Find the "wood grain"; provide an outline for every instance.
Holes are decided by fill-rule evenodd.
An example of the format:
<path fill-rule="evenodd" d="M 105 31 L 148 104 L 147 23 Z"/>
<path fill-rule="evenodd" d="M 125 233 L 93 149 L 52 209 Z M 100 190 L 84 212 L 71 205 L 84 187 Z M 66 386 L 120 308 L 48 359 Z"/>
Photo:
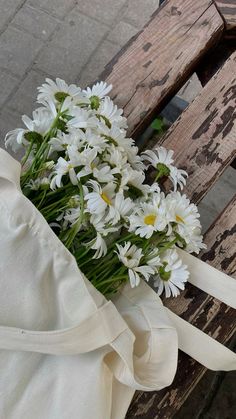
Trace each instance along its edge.
<path fill-rule="evenodd" d="M 171 419 L 181 406 L 206 371 L 204 367 L 180 351 L 177 373 L 173 384 L 169 387 L 159 392 L 136 392 L 135 396 L 127 414 L 126 419 Z M 169 307 L 196 326 L 223 343 L 227 342 L 234 332 L 236 327 L 235 311 L 231 309 L 219 301 L 211 297 L 195 287 L 189 285 L 181 298 L 170 300 Z M 201 259 L 213 266 L 236 278 L 236 195 L 205 235 L 205 241 L 209 249 L 201 254 Z"/>
<path fill-rule="evenodd" d="M 226 26 L 226 30 L 230 30 L 229 31 L 236 29 L 236 4 L 235 0 L 215 0 L 217 7 L 223 17 L 225 21 Z"/>
<path fill-rule="evenodd" d="M 185 192 L 195 203 L 199 202 L 225 169 L 236 156 L 236 52 L 229 57 L 222 69 L 210 80 L 201 93 L 189 106 L 172 126 L 162 140 L 164 147 L 175 150 L 175 160 L 177 167 L 181 167 L 188 171 L 189 176 Z"/>
<path fill-rule="evenodd" d="M 198 61 L 211 46 L 216 43 L 223 31 L 223 21 L 211 0 L 202 0 L 198 2 L 194 0 L 169 0 L 164 3 L 162 7 L 155 12 L 150 21 L 141 32 L 131 39 L 106 67 L 100 78 L 113 84 L 112 96 L 118 106 L 124 108 L 124 114 L 128 119 L 129 133 L 135 136 L 142 131 L 152 118 L 177 91 L 187 79 Z"/>

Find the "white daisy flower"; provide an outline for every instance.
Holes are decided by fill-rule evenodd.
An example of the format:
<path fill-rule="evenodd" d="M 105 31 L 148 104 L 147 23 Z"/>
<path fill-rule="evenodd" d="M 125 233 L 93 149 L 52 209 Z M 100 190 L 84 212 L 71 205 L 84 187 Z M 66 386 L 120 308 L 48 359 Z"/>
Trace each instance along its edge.
<path fill-rule="evenodd" d="M 131 286 L 132 288 L 139 285 L 140 281 L 142 277 L 148 282 L 150 275 L 154 274 L 154 270 L 151 266 L 143 265 L 139 266 L 141 259 L 143 256 L 142 249 L 141 249 L 134 245 L 131 245 L 131 241 L 124 244 L 124 248 L 122 245 L 116 245 L 118 252 L 116 252 L 120 261 L 128 268 L 128 272 Z"/>
<path fill-rule="evenodd" d="M 120 225 L 112 226 L 111 227 L 110 223 L 107 223 L 104 218 L 100 219 L 97 218 L 99 217 L 95 214 L 92 214 L 90 217 L 90 223 L 93 225 L 97 232 L 99 232 L 104 237 L 105 237 L 112 233 L 115 233 L 119 231 L 121 227 Z"/>
<path fill-rule="evenodd" d="M 203 237 L 201 233 L 201 228 L 199 227 L 197 227 L 193 229 L 189 235 L 186 234 L 184 238 L 186 245 L 185 250 L 190 253 L 194 253 L 199 254 L 200 250 L 208 248 L 207 247 L 203 242 Z"/>
<path fill-rule="evenodd" d="M 84 94 L 89 98 L 93 97 L 91 96 L 96 96 L 101 99 L 105 97 L 112 89 L 112 85 L 108 85 L 106 82 L 100 81 L 102 82 L 98 82 L 90 88 L 91 87 L 87 87 L 87 88 L 83 90 Z"/>
<path fill-rule="evenodd" d="M 90 111 L 76 107 L 74 107 L 70 112 L 70 116 L 72 117 L 67 123 L 67 124 L 70 129 L 71 127 L 76 128 L 86 129 L 89 128 L 95 128 L 97 123 L 96 117 L 94 117 Z"/>
<path fill-rule="evenodd" d="M 26 146 L 33 140 L 38 141 L 42 141 L 42 137 L 47 133 L 51 126 L 54 118 L 50 111 L 44 108 L 39 108 L 32 112 L 32 119 L 25 115 L 22 116 L 22 120 L 25 125 L 27 129 L 21 128 L 11 131 L 6 135 L 5 140 L 5 144 L 6 148 L 10 146 L 14 152 L 18 151 L 22 146 Z"/>
<path fill-rule="evenodd" d="M 109 212 L 105 217 L 105 222 L 109 222 L 113 225 L 117 225 L 117 224 L 122 218 L 123 220 L 124 221 L 128 221 L 128 217 L 132 211 L 134 205 L 133 201 L 129 198 L 125 199 L 122 193 L 117 193 L 111 203 L 111 205 L 109 208 Z"/>
<path fill-rule="evenodd" d="M 95 255 L 94 253 L 93 259 L 98 259 L 106 255 L 107 253 L 107 246 L 106 242 L 102 236 L 99 232 L 97 232 L 97 236 L 88 243 L 87 244 L 91 249 L 96 250 Z"/>
<path fill-rule="evenodd" d="M 172 182 L 174 187 L 174 191 L 176 191 L 179 184 L 181 191 L 183 188 L 186 184 L 186 179 L 188 176 L 187 172 L 181 169 L 179 169 L 174 166 L 173 165 L 170 169 L 170 172 L 169 177 Z"/>
<path fill-rule="evenodd" d="M 135 199 L 145 197 L 147 196 L 150 190 L 150 186 L 146 184 L 144 184 L 145 179 L 145 175 L 143 172 L 134 170 L 130 168 L 125 167 L 121 174 L 122 176 L 120 184 L 120 190 L 129 191 L 131 197 L 132 195 L 133 199 Z"/>
<path fill-rule="evenodd" d="M 112 144 L 125 154 L 127 159 L 134 169 L 142 170 L 144 167 L 141 158 L 138 154 L 138 149 L 135 145 L 134 140 L 130 138 L 126 138 L 124 130 L 115 125 L 112 125 L 111 128 L 103 124 L 98 124 L 98 130 L 100 135 L 107 139 L 110 144 Z"/>
<path fill-rule="evenodd" d="M 141 203 L 139 206 L 129 218 L 130 227 L 128 231 L 133 232 L 141 237 L 150 238 L 154 232 L 162 231 L 166 228 L 169 221 L 167 212 L 164 203 L 161 203 L 159 207 L 157 205 L 153 205 L 153 203 Z"/>
<path fill-rule="evenodd" d="M 166 196 L 166 200 L 169 210 L 171 214 L 171 220 L 176 224 L 175 229 L 180 236 L 184 239 L 191 234 L 191 233 L 196 227 L 200 228 L 200 223 L 199 219 L 200 215 L 198 211 L 197 206 L 190 202 L 186 195 L 181 195 L 180 192 L 172 192 Z"/>
<path fill-rule="evenodd" d="M 157 170 L 157 175 L 156 179 L 163 177 L 169 177 L 172 182 L 174 186 L 174 190 L 176 191 L 178 184 L 182 190 L 186 182 L 187 172 L 183 170 L 178 169 L 171 164 L 174 162 L 173 157 L 174 152 L 171 150 L 167 150 L 163 147 L 159 146 L 155 151 L 149 150 L 145 151 L 142 155 L 143 160 L 149 161 L 152 166 Z"/>
<path fill-rule="evenodd" d="M 92 171 L 93 175 L 98 181 L 99 182 L 103 183 L 114 182 L 115 178 L 114 179 L 114 175 L 119 171 L 115 168 L 112 169 L 109 165 L 103 164 L 98 166 L 93 167 Z"/>
<path fill-rule="evenodd" d="M 32 190 L 39 190 L 41 188 L 49 187 L 50 183 L 50 180 L 46 177 L 42 177 L 44 178 L 40 178 L 34 179 L 36 180 L 30 179 L 30 181 L 26 184 L 26 188 L 27 187 Z"/>
<path fill-rule="evenodd" d="M 149 194 L 151 195 L 155 193 L 160 194 L 161 190 L 158 183 L 154 182 L 151 186 L 150 184 L 149 190 Z"/>
<path fill-rule="evenodd" d="M 67 174 L 69 175 L 71 183 L 74 185 L 78 184 L 78 180 L 74 169 L 75 167 L 72 163 L 71 161 L 68 161 L 61 157 L 60 157 L 57 162 L 55 166 L 55 169 L 52 175 L 51 183 L 50 184 L 50 188 L 54 190 L 57 187 L 61 187 L 62 185 L 62 177 Z"/>
<path fill-rule="evenodd" d="M 22 120 L 30 132 L 31 131 L 36 132 L 42 135 L 44 135 L 47 133 L 51 126 L 54 118 L 53 117 L 52 113 L 47 109 L 43 108 L 39 108 L 32 112 L 32 119 L 25 115 L 22 116 Z"/>
<path fill-rule="evenodd" d="M 81 148 L 84 144 L 86 136 L 82 130 L 79 129 L 75 131 L 71 131 L 70 133 L 66 133 L 59 131 L 57 133 L 57 137 L 54 137 L 50 139 L 49 144 L 51 145 L 50 149 L 49 154 L 52 154 L 54 152 L 66 151 L 68 146 L 72 145 L 76 146 L 77 149 Z"/>
<path fill-rule="evenodd" d="M 69 145 L 67 148 L 67 152 L 70 160 L 75 167 L 82 166 L 88 166 L 92 172 L 92 170 L 91 166 L 93 162 L 97 156 L 97 150 L 93 148 L 86 147 L 83 151 L 78 151 L 77 146 L 75 145 Z"/>
<path fill-rule="evenodd" d="M 99 107 L 102 99 L 109 93 L 112 88 L 112 86 L 107 84 L 106 82 L 97 82 L 96 84 L 91 87 L 93 88 L 88 87 L 84 90 L 83 91 L 84 94 L 89 101 L 92 109 L 97 110 Z"/>
<path fill-rule="evenodd" d="M 172 157 L 173 157 L 174 152 L 172 150 L 168 150 L 161 146 L 153 150 L 148 150 L 142 153 L 142 158 L 150 163 L 154 168 L 158 169 L 158 168 L 160 164 L 166 166 L 166 172 L 169 173 L 170 167 L 174 161 Z"/>
<path fill-rule="evenodd" d="M 105 214 L 108 209 L 108 219 L 114 211 L 114 208 L 112 211 L 112 202 L 115 196 L 115 184 L 111 183 L 108 184 L 103 187 L 96 181 L 90 180 L 87 184 L 91 189 L 92 187 L 92 191 L 85 194 L 84 198 L 87 204 L 87 210 L 92 214 L 97 214 L 101 219 Z"/>
<path fill-rule="evenodd" d="M 89 147 L 97 149 L 98 152 L 100 153 L 104 151 L 107 147 L 107 139 L 103 137 L 102 137 L 92 130 L 90 129 L 86 129 L 86 134 L 84 134 L 86 138 L 86 142 Z"/>
<path fill-rule="evenodd" d="M 84 99 L 85 95 L 81 93 L 81 89 L 74 84 L 69 85 L 63 80 L 57 77 L 55 82 L 47 77 L 46 82 L 42 86 L 38 87 L 39 94 L 38 95 L 37 100 L 40 104 L 43 100 L 47 102 L 52 101 L 55 103 L 59 102 L 60 103 L 64 101 L 68 97 L 74 98 L 76 100 L 80 100 Z"/>
<path fill-rule="evenodd" d="M 159 269 L 158 274 L 155 278 L 154 286 L 158 288 L 158 295 L 161 295 L 164 290 L 167 298 L 171 296 L 177 297 L 181 291 L 178 290 L 184 290 L 185 286 L 185 283 L 189 277 L 189 273 L 186 265 L 183 265 L 182 261 L 179 257 L 175 249 L 170 249 L 165 252 L 161 257 L 161 261 L 162 265 Z"/>
<path fill-rule="evenodd" d="M 115 199 L 114 205 L 116 210 L 118 211 L 120 217 L 126 220 L 127 219 L 127 215 L 128 217 L 132 211 L 134 207 L 134 202 L 129 198 L 124 198 L 124 195 L 121 193 L 117 193 Z"/>
<path fill-rule="evenodd" d="M 4 140 L 6 149 L 7 148 L 10 147 L 15 153 L 21 149 L 23 147 L 27 146 L 29 143 L 30 142 L 26 140 L 25 136 L 26 130 L 22 128 L 17 128 L 19 129 L 15 129 L 7 133 Z"/>
<path fill-rule="evenodd" d="M 148 254 L 146 261 L 147 264 L 152 267 L 155 271 L 155 273 L 160 266 L 161 264 L 159 253 L 158 255 L 158 250 L 154 249 Z"/>
<path fill-rule="evenodd" d="M 77 207 L 66 210 L 63 218 L 66 222 L 65 225 L 66 225 L 70 224 L 71 226 L 75 225 L 80 217 L 81 213 L 80 206 L 78 205 Z"/>
<path fill-rule="evenodd" d="M 101 103 L 97 111 L 97 116 L 100 120 L 102 122 L 109 128 L 111 128 L 114 123 L 120 128 L 125 128 L 127 127 L 127 123 L 126 118 L 122 117 L 123 111 L 122 109 L 118 109 L 118 108 L 108 96 L 107 95 Z"/>
<path fill-rule="evenodd" d="M 127 154 L 123 151 L 116 147 L 113 144 L 108 146 L 104 155 L 104 160 L 109 163 L 112 167 L 116 167 L 119 172 L 120 173 L 124 168 L 127 164 Z"/>

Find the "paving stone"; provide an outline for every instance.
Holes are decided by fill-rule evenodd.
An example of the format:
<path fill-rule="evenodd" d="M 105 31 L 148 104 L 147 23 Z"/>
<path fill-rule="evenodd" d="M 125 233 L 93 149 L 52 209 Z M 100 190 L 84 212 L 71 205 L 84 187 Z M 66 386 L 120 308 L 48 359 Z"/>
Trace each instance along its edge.
<path fill-rule="evenodd" d="M 107 38 L 109 40 L 118 44 L 122 46 L 131 38 L 136 34 L 138 30 L 133 26 L 126 22 L 120 21 L 109 34 Z"/>
<path fill-rule="evenodd" d="M 6 133 L 16 128 L 22 127 L 23 125 L 22 121 L 21 120 L 21 115 L 6 108 L 0 112 L 0 146 L 1 148 L 5 148 L 4 140 Z M 20 153 L 16 156 L 12 151 L 10 148 L 7 151 L 16 158 L 20 158 L 21 157 L 21 153 Z"/>
<path fill-rule="evenodd" d="M 142 28 L 145 23 L 150 19 L 150 17 L 154 11 L 158 9 L 159 5 L 159 0 L 128 0 L 126 6 L 123 11 L 123 15 L 126 21 L 139 28 Z"/>
<path fill-rule="evenodd" d="M 90 1 L 82 0 L 77 0 L 77 9 L 89 16 L 95 19 L 97 19 L 108 24 L 108 25 L 112 25 L 113 21 L 121 10 L 126 1 L 127 0 L 94 0 Z"/>
<path fill-rule="evenodd" d="M 230 188 L 236 192 L 236 170 L 233 168 L 229 166 L 221 176 L 223 184 L 224 184 L 226 188 Z"/>
<path fill-rule="evenodd" d="M 0 93 L 1 91 L 0 98 L 0 106 L 4 105 L 3 104 L 14 89 L 15 89 L 19 82 L 19 79 L 13 76 L 8 72 L 1 70 L 0 71 Z"/>
<path fill-rule="evenodd" d="M 83 54 L 86 60 L 91 53 L 96 47 L 108 30 L 107 26 L 103 25 L 91 18 L 80 14 L 80 13 L 73 11 L 68 14 L 64 22 L 60 26 L 59 30 L 55 34 L 52 40 L 51 45 L 56 45 L 60 46 L 64 48 L 71 48 L 78 51 L 83 59 Z"/>
<path fill-rule="evenodd" d="M 56 16 L 60 18 L 62 18 L 75 6 L 76 2 L 76 0 L 28 0 L 27 4 L 36 8 L 44 10 L 50 14 Z"/>
<path fill-rule="evenodd" d="M 3 26 L 7 25 L 12 16 L 14 16 L 15 13 L 24 1 L 25 0 L 0 0 L 0 31 L 5 27 Z"/>
<path fill-rule="evenodd" d="M 233 197 L 236 192 L 236 185 L 235 180 L 233 185 L 231 185 L 227 182 L 228 174 L 228 169 L 226 169 L 226 170 L 223 174 L 211 189 L 203 200 L 202 202 L 207 204 L 209 207 L 213 209 L 219 213 L 222 211 L 227 204 Z M 226 186 L 227 183 L 227 188 Z"/>
<path fill-rule="evenodd" d="M 202 86 L 196 73 L 194 73 L 180 90 L 178 93 L 178 96 L 190 103 L 194 100 L 197 95 L 201 92 L 202 88 Z"/>
<path fill-rule="evenodd" d="M 24 29 L 26 31 L 38 38 L 45 40 L 49 38 L 49 37 L 56 27 L 58 23 L 58 20 L 43 11 L 30 7 L 26 3 L 19 11 L 15 16 L 11 23 L 12 24 Z"/>
<path fill-rule="evenodd" d="M 16 92 L 7 103 L 8 108 L 10 108 L 17 112 L 21 114 L 26 114 L 30 116 L 32 112 L 32 110 L 39 106 L 36 102 L 37 94 L 37 87 L 41 85 L 45 81 L 46 75 L 41 74 L 33 70 L 29 72 L 29 73 L 20 85 Z"/>
<path fill-rule="evenodd" d="M 23 75 L 34 59 L 42 45 L 42 41 L 35 38 L 30 35 L 15 28 L 8 27 L 6 31 L 1 35 L 0 50 L 0 59 L 1 67 L 8 69 L 13 73 L 17 75 Z"/>
<path fill-rule="evenodd" d="M 206 200 L 203 202 L 199 203 L 198 208 L 200 215 L 200 220 L 202 227 L 202 232 L 205 233 L 214 221 L 218 215 L 220 213 L 219 212 L 210 206 L 208 202 L 207 197 Z"/>
<path fill-rule="evenodd" d="M 81 74 L 78 78 L 80 86 L 84 87 L 94 82 L 99 76 L 104 69 L 105 66 L 121 48 L 117 45 L 105 40 L 99 48 L 92 57 Z"/>
<path fill-rule="evenodd" d="M 82 65 L 78 51 L 73 50 L 59 47 L 53 47 L 49 46 L 44 48 L 35 62 L 33 69 L 39 69 L 48 74 L 53 78 L 59 77 L 66 80 L 68 82 L 73 82 L 77 76 L 82 67 Z"/>
<path fill-rule="evenodd" d="M 36 62 L 36 67 L 41 69 L 52 76 L 64 77 L 69 81 L 70 81 L 77 77 L 82 68 L 88 60 L 93 51 L 95 51 L 99 43 L 107 32 L 107 27 L 86 16 L 81 15 L 78 13 L 71 12 L 60 26 L 59 30 L 54 34 L 53 38 L 46 48 L 43 49 Z"/>

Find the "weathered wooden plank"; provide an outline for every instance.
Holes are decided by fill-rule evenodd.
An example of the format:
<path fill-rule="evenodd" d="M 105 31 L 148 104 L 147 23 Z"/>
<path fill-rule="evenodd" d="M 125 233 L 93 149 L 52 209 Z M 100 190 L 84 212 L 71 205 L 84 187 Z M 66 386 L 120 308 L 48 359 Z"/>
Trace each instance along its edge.
<path fill-rule="evenodd" d="M 145 393 L 141 392 L 137 392 L 127 414 L 126 419 L 171 419 L 179 409 L 190 393 L 204 374 L 206 369 L 185 354 L 180 353 L 177 373 L 174 382 L 170 387 L 159 392 Z M 188 286 L 183 297 L 171 301 L 172 309 L 193 324 L 223 343 L 225 343 L 232 335 L 236 327 L 235 311 L 226 306 L 222 303 L 192 286 Z M 205 239 L 208 249 L 201 256 L 202 260 L 236 278 L 236 227 L 235 223 L 236 213 L 236 195 L 205 235 Z"/>
<path fill-rule="evenodd" d="M 201 93 L 189 106 L 172 126 L 162 140 L 164 147 L 175 150 L 175 160 L 178 167 L 181 167 L 188 171 L 189 177 L 185 191 L 189 197 L 195 202 L 199 202 L 225 169 L 236 156 L 236 52 L 229 57 L 222 69 L 210 80 Z"/>
<path fill-rule="evenodd" d="M 169 0 L 164 3 L 162 7 L 155 12 L 150 21 L 139 34 L 132 38 L 107 66 L 100 77 L 113 85 L 112 95 L 116 103 L 124 109 L 124 113 L 128 119 L 129 131 L 133 136 L 137 135 L 149 122 L 155 113 L 160 110 L 173 94 L 175 94 L 193 70 L 197 62 L 212 45 L 217 42 L 223 30 L 223 22 L 212 0 L 202 0 L 198 3 L 194 0 Z"/>
<path fill-rule="evenodd" d="M 236 28 L 236 4 L 235 0 L 215 0 L 217 7 L 223 17 L 225 21 L 226 26 L 226 30 L 230 30 L 228 31 L 235 30 Z M 235 34 L 236 36 L 236 31 Z"/>

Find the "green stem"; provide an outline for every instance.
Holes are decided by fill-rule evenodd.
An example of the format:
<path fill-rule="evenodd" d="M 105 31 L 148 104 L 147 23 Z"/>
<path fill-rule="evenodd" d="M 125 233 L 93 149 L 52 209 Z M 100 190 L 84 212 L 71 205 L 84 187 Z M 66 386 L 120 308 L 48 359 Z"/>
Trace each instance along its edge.
<path fill-rule="evenodd" d="M 29 156 L 32 150 L 34 142 L 32 140 L 28 148 L 26 153 L 21 162 L 22 167 L 23 167 L 28 159 Z"/>
<path fill-rule="evenodd" d="M 81 183 L 79 180 L 78 184 L 79 188 L 80 202 L 80 215 L 77 221 L 73 226 L 65 242 L 65 245 L 69 250 L 71 246 L 75 237 L 79 231 L 81 226 L 83 222 L 84 216 L 84 199 L 83 188 Z"/>

